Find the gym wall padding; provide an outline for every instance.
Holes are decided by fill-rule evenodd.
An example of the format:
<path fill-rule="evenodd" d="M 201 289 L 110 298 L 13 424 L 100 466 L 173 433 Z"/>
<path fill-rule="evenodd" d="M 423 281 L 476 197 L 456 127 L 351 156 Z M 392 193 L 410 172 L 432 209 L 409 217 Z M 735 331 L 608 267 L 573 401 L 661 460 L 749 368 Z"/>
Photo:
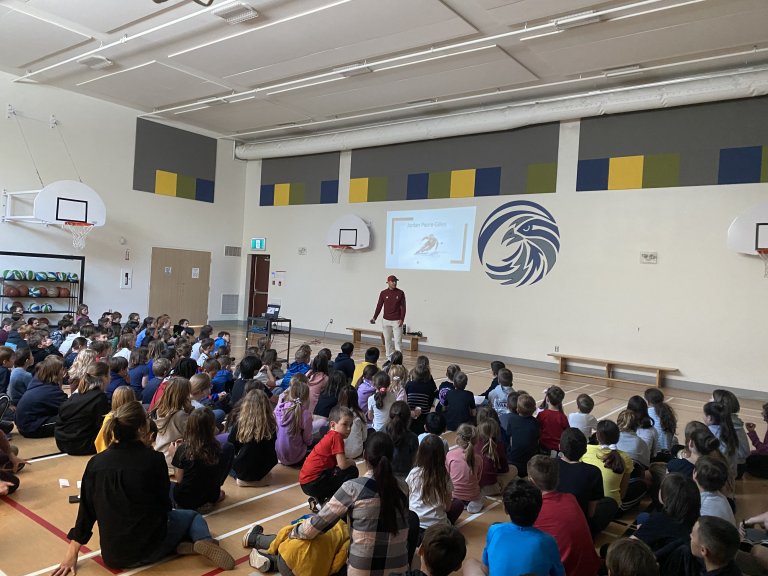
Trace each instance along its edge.
<path fill-rule="evenodd" d="M 217 143 L 216 139 L 143 119 L 137 117 L 133 185 L 134 190 L 212 203 L 214 199 Z"/>

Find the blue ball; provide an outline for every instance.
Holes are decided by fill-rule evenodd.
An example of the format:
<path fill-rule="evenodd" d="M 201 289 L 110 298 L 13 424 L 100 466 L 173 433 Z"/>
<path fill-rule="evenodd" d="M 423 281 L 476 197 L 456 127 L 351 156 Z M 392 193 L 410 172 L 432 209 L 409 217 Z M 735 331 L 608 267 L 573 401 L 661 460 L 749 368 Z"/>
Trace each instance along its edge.
<path fill-rule="evenodd" d="M 77 282 L 79 278 L 78 274 L 76 273 L 69 273 L 68 276 L 68 280 L 71 282 Z"/>
<path fill-rule="evenodd" d="M 41 310 L 41 305 L 39 304 L 33 303 L 28 306 L 28 311 L 34 313 L 39 313 Z"/>
<path fill-rule="evenodd" d="M 46 272 L 37 272 L 35 273 L 34 274 L 34 280 L 39 281 L 46 281 L 48 277 Z"/>

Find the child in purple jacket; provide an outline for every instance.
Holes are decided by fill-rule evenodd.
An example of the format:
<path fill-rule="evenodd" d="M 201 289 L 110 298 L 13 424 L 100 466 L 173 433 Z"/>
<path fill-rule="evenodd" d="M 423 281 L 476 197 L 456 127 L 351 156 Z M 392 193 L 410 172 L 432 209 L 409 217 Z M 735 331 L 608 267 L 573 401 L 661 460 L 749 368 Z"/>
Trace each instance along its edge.
<path fill-rule="evenodd" d="M 302 463 L 306 455 L 312 440 L 312 415 L 309 409 L 309 388 L 306 377 L 300 373 L 291 379 L 289 387 L 286 393 L 282 395 L 275 409 L 275 416 L 277 423 L 276 451 L 279 463 L 290 466 Z"/>

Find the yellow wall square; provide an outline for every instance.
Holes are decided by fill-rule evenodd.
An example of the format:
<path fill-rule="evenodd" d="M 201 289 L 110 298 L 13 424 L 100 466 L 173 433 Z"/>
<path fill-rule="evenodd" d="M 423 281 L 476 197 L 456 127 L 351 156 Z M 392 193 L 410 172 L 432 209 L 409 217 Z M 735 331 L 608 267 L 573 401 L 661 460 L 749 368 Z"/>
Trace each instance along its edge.
<path fill-rule="evenodd" d="M 290 183 L 284 183 L 280 184 L 274 184 L 274 206 L 285 206 L 289 205 L 290 199 Z"/>
<path fill-rule="evenodd" d="M 450 197 L 455 198 L 474 197 L 475 177 L 475 169 L 468 169 L 466 170 L 455 170 L 451 172 L 450 189 Z"/>
<path fill-rule="evenodd" d="M 609 166 L 608 190 L 626 189 L 639 189 L 643 187 L 643 174 L 644 156 L 629 156 L 625 157 L 610 158 Z"/>
<path fill-rule="evenodd" d="M 356 203 L 367 202 L 368 198 L 368 178 L 352 178 L 350 180 L 349 199 L 350 203 Z"/>
<path fill-rule="evenodd" d="M 170 172 L 160 170 L 156 170 L 155 193 L 157 194 L 171 196 L 176 196 L 177 180 L 177 174 Z"/>

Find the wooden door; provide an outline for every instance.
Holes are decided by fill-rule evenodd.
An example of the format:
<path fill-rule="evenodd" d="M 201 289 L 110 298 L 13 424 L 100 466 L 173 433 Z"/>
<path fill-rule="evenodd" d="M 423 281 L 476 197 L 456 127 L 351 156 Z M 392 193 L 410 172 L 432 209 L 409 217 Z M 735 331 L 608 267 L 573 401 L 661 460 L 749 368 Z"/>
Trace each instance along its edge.
<path fill-rule="evenodd" d="M 268 301 L 268 295 L 270 271 L 270 255 L 258 254 L 260 255 L 251 255 L 250 270 L 250 276 L 248 288 L 248 317 L 261 315 L 266 312 Z"/>
<path fill-rule="evenodd" d="M 210 286 L 210 272 L 211 254 L 208 252 L 152 247 L 150 290 L 149 315 L 156 317 L 161 314 L 169 314 L 174 323 L 183 318 L 189 319 L 191 325 L 202 325 L 208 323 L 208 301 Z"/>

